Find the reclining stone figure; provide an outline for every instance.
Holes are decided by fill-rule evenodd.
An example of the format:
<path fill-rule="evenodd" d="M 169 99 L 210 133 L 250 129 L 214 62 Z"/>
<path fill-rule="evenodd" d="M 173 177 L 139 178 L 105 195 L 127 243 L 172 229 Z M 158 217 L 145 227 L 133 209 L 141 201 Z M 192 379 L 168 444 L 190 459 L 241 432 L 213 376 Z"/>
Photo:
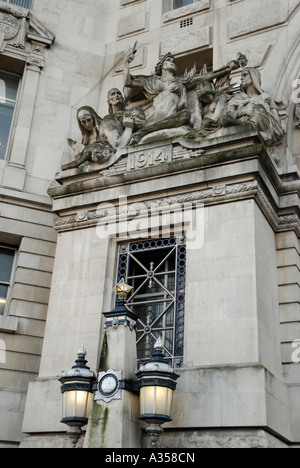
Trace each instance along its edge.
<path fill-rule="evenodd" d="M 62 166 L 62 170 L 66 170 L 76 168 L 87 162 L 98 164 L 108 164 L 110 159 L 113 157 L 116 151 L 129 145 L 134 128 L 140 128 L 145 122 L 144 113 L 138 109 L 126 111 L 124 98 L 121 92 L 117 89 L 113 87 L 108 93 L 107 99 L 109 107 L 109 114 L 102 120 L 93 109 L 87 106 L 79 109 L 77 113 L 77 118 L 82 137 L 81 145 L 69 138 L 68 142 L 76 154 L 75 159 L 69 163 Z"/>

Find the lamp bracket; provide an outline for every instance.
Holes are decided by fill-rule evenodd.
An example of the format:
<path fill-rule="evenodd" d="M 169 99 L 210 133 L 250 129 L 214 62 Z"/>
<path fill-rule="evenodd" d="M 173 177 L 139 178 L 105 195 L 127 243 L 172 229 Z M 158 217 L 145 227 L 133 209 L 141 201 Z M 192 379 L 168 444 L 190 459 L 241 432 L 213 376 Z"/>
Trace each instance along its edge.
<path fill-rule="evenodd" d="M 120 380 L 119 384 L 120 388 L 120 389 L 128 391 L 137 395 L 139 395 L 140 391 L 140 387 L 139 386 L 138 381 Z"/>

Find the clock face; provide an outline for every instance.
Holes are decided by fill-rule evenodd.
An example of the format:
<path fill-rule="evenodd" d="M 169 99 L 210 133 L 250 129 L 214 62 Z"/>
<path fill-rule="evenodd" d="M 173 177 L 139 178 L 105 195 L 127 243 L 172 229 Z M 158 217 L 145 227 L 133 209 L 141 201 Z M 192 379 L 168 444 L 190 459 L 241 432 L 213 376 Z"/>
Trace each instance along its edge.
<path fill-rule="evenodd" d="M 94 397 L 94 401 L 103 401 L 109 404 L 113 400 L 118 400 L 122 399 L 122 391 L 120 388 L 120 382 L 122 379 L 122 371 L 117 371 L 110 369 L 106 372 L 100 372 L 98 377 L 98 381 L 97 390 Z"/>
<path fill-rule="evenodd" d="M 99 386 L 98 386 L 100 394 L 106 397 L 113 396 L 118 390 L 118 380 L 116 376 L 112 374 L 105 374 L 107 375 L 103 376 L 99 382 Z"/>

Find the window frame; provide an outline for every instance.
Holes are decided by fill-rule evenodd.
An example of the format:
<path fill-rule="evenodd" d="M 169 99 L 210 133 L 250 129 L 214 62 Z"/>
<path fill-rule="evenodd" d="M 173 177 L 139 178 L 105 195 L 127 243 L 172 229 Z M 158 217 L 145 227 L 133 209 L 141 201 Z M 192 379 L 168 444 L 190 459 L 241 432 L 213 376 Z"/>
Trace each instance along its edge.
<path fill-rule="evenodd" d="M 8 3 L 12 5 L 27 9 L 27 10 L 31 10 L 33 6 L 33 1 L 35 0 L 19 0 L 20 2 L 24 1 L 22 2 L 26 1 L 30 2 L 30 5 L 28 6 L 19 5 L 15 3 L 12 3 L 12 0 L 0 0 L 6 3 Z"/>
<path fill-rule="evenodd" d="M 7 161 L 9 160 L 9 156 L 11 149 L 13 132 L 15 127 L 17 110 L 21 91 L 22 79 L 23 78 L 21 74 L 10 72 L 9 70 L 0 68 L 0 77 L 2 73 L 6 75 L 10 75 L 19 79 L 16 97 L 15 101 L 9 99 L 5 99 L 4 98 L 5 102 L 12 103 L 14 102 L 14 108 L 11 123 L 7 140 L 7 144 L 6 151 L 4 157 L 5 158 L 0 158 L 0 161 Z M 0 98 L 1 100 L 1 95 Z"/>
<path fill-rule="evenodd" d="M 174 7 L 174 5 L 176 1 L 177 0 L 172 0 L 172 11 L 177 10 L 181 8 L 185 8 L 195 3 L 198 3 L 202 0 L 193 0 L 187 5 L 183 5 L 179 7 Z"/>
<path fill-rule="evenodd" d="M 14 255 L 11 272 L 10 275 L 10 279 L 9 283 L 7 282 L 0 281 L 0 285 L 3 285 L 8 287 L 6 299 L 6 303 L 4 309 L 3 314 L 0 314 L 0 317 L 4 317 L 9 315 L 9 310 L 11 299 L 12 292 L 14 281 L 16 269 L 17 255 L 18 251 L 17 247 L 10 246 L 2 243 L 0 243 L 0 248 L 3 249 L 14 251 Z"/>

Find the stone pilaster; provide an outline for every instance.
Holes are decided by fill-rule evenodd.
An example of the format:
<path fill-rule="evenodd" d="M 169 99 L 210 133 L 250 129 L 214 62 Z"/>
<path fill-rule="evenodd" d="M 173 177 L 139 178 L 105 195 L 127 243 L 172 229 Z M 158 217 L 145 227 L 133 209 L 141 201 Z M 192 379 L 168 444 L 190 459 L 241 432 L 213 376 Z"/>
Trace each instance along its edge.
<path fill-rule="evenodd" d="M 94 402 L 86 435 L 84 448 L 139 448 L 141 441 L 141 435 L 138 424 L 139 408 L 139 400 L 137 396 L 126 390 L 119 390 L 116 396 L 110 401 L 105 401 L 105 398 Z M 104 327 L 105 331 L 100 360 L 100 371 L 106 371 L 109 373 L 111 369 L 121 376 L 121 380 L 126 380 L 131 381 L 135 379 L 135 375 L 137 363 L 136 340 L 136 319 L 124 306 L 120 306 L 113 311 L 105 315 L 106 319 Z M 101 396 L 98 390 L 95 398 L 97 398 L 97 393 L 101 399 Z"/>

